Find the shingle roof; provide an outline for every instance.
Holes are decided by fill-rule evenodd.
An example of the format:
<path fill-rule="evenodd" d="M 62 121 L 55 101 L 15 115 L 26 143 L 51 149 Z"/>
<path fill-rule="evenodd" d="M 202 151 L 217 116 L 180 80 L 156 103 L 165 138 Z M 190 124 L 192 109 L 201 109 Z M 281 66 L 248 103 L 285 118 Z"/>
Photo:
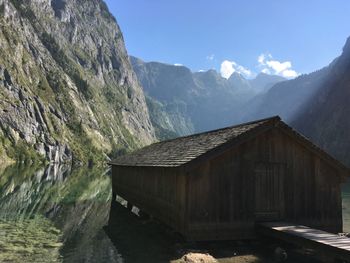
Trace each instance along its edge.
<path fill-rule="evenodd" d="M 149 166 L 176 167 L 185 164 L 193 160 L 214 149 L 239 138 L 248 132 L 276 121 L 280 121 L 280 117 L 271 117 L 271 118 L 259 120 L 234 126 L 216 130 L 192 135 L 188 136 L 160 142 L 150 145 L 126 155 L 119 157 L 110 163 L 113 165 L 134 166 Z"/>

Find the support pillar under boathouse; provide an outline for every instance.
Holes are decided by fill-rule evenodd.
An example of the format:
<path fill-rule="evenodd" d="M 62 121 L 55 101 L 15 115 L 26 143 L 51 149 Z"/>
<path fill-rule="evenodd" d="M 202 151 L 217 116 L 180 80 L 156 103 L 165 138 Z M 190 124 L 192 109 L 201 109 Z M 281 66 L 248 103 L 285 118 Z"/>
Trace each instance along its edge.
<path fill-rule="evenodd" d="M 119 157 L 112 162 L 112 184 L 113 192 L 134 205 L 141 210 L 169 226 L 190 240 L 198 241 L 205 240 L 221 240 L 254 239 L 257 235 L 255 227 L 257 223 L 273 221 L 288 222 L 333 233 L 342 232 L 342 208 L 341 185 L 350 174 L 348 168 L 287 125 L 278 117 L 269 118 L 152 144 L 127 155 Z"/>
<path fill-rule="evenodd" d="M 128 200 L 127 202 L 127 209 L 131 212 L 133 208 L 133 206 Z"/>
<path fill-rule="evenodd" d="M 119 207 L 120 205 L 125 206 L 125 207 L 129 212 L 133 212 L 143 219 L 150 219 L 151 217 L 151 216 L 137 207 L 134 206 L 131 202 L 124 199 L 116 194 L 117 193 L 112 191 L 111 210 L 115 209 L 115 207 Z M 135 208 L 137 210 L 132 210 Z M 121 200 L 122 200 L 124 201 L 119 201 Z M 119 198 L 120 200 L 118 201 Z"/>

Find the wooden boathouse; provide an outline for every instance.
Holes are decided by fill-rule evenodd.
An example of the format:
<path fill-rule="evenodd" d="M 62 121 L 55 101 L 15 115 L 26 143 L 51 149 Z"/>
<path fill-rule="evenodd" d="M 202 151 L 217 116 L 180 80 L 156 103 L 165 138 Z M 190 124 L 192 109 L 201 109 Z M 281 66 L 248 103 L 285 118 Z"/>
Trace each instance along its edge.
<path fill-rule="evenodd" d="M 334 233 L 342 232 L 342 211 L 341 184 L 350 174 L 347 168 L 287 125 L 278 116 L 239 125 L 156 143 L 118 158 L 112 162 L 113 197 L 120 196 L 146 213 L 151 215 L 170 226 L 190 240 L 225 240 L 254 238 L 256 234 L 255 227 L 258 222 L 286 221 Z"/>

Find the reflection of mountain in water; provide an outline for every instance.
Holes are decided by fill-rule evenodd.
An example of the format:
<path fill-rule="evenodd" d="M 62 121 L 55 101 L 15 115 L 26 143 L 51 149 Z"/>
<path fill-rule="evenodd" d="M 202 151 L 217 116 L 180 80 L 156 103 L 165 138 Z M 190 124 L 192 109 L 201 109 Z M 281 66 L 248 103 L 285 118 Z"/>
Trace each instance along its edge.
<path fill-rule="evenodd" d="M 1 255 L 14 261 L 33 262 L 42 261 L 53 262 L 121 262 L 120 256 L 101 228 L 107 223 L 110 205 L 109 201 L 111 193 L 109 176 L 104 172 L 98 169 L 72 169 L 68 166 L 28 167 L 23 166 L 12 166 L 0 171 L 0 245 Z"/>

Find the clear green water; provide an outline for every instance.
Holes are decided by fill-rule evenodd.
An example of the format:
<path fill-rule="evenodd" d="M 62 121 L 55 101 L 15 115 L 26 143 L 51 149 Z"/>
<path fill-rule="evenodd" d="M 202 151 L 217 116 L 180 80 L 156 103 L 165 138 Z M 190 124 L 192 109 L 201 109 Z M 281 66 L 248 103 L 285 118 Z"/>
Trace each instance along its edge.
<path fill-rule="evenodd" d="M 97 169 L 78 169 L 72 170 L 68 167 L 61 166 L 41 167 L 18 167 L 14 166 L 2 169 L 0 173 L 0 262 L 123 262 L 118 252 L 102 228 L 107 223 L 109 214 L 111 190 L 108 172 Z"/>
<path fill-rule="evenodd" d="M 151 223 L 145 224 L 120 206 L 114 209 L 112 213 L 112 220 L 107 228 L 110 211 L 111 185 L 109 172 L 97 168 L 93 169 L 73 169 L 63 166 L 39 167 L 23 167 L 13 166 L 0 169 L 0 262 L 117 262 L 168 262 L 178 257 L 174 254 L 174 244 L 177 244 L 176 236 L 170 230 Z M 344 231 L 350 232 L 350 182 L 343 187 L 343 209 Z"/>

